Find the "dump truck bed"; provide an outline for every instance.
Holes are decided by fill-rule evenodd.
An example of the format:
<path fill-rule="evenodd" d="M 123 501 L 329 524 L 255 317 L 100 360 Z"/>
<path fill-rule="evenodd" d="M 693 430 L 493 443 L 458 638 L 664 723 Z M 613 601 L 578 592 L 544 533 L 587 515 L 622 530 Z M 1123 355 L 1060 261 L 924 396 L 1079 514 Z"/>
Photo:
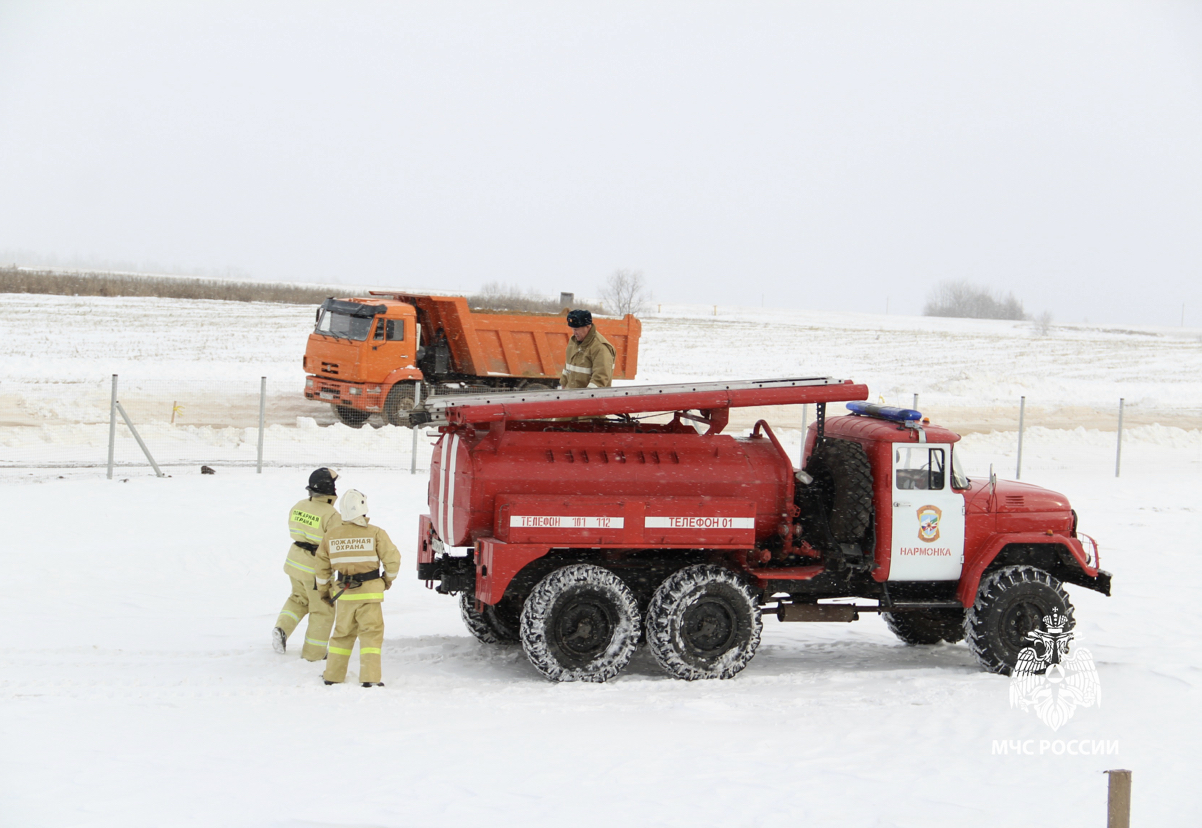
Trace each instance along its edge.
<path fill-rule="evenodd" d="M 458 373 L 483 377 L 558 378 L 562 372 L 570 329 L 562 315 L 472 311 L 463 297 L 383 293 L 372 292 L 373 296 L 385 297 L 408 303 L 416 307 L 423 327 L 423 342 L 435 342 L 440 332 L 446 337 Z M 597 318 L 594 324 L 615 349 L 614 379 L 630 379 L 636 376 L 641 323 L 630 314 L 619 320 Z"/>

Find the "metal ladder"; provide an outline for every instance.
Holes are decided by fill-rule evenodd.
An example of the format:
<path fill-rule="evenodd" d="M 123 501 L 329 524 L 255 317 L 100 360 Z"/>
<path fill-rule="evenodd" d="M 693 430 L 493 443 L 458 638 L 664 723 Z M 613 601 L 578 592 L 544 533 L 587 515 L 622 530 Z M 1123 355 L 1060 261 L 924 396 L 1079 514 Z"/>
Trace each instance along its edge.
<path fill-rule="evenodd" d="M 867 387 L 831 377 L 802 377 L 747 380 L 622 386 L 605 388 L 497 392 L 429 399 L 426 404 L 430 425 L 438 426 L 458 422 L 484 422 L 505 419 L 538 419 L 550 417 L 589 416 L 682 410 L 710 410 L 737 407 L 817 403 L 867 399 Z"/>

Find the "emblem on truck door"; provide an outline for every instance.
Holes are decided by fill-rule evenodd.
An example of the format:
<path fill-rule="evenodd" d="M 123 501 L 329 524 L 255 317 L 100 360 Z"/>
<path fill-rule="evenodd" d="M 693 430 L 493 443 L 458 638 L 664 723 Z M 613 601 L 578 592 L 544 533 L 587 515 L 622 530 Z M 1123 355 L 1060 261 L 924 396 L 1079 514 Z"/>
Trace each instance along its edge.
<path fill-rule="evenodd" d="M 943 510 L 933 505 L 923 505 L 917 511 L 919 524 L 918 531 L 918 538 L 924 542 L 933 542 L 938 540 L 940 536 L 939 525 Z"/>

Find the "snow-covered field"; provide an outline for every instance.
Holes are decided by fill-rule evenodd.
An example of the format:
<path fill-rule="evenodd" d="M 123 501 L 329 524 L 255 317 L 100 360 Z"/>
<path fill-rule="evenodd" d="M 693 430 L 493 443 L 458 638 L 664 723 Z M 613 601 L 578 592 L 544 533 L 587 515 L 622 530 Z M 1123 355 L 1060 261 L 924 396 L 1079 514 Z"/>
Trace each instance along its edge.
<path fill-rule="evenodd" d="M 823 373 L 869 382 L 873 395 L 904 405 L 918 392 L 924 408 L 988 421 L 1025 393 L 1030 417 L 1022 478 L 1067 493 L 1116 580 L 1111 599 L 1072 586 L 1078 641 L 1098 662 L 1103 704 L 1081 710 L 1058 732 L 1008 705 L 1009 680 L 980 672 L 964 646 L 905 647 L 874 617 L 851 624 L 766 624 L 760 653 L 734 681 L 690 683 L 667 680 L 644 653 L 616 680 L 604 685 L 554 685 L 541 680 L 516 648 L 486 648 L 462 628 L 454 602 L 406 576 L 387 595 L 383 690 L 322 686 L 316 666 L 272 652 L 267 636 L 286 594 L 284 512 L 302 492 L 307 469 L 218 465 L 217 476 L 201 476 L 193 462 L 216 451 L 247 459 L 234 430 L 189 423 L 160 427 L 163 447 L 174 429 L 197 451 L 162 480 L 132 465 L 110 482 L 100 469 L 0 468 L 0 492 L 11 507 L 5 559 L 14 564 L 0 616 L 9 632 L 0 661 L 0 824 L 18 826 L 181 826 L 639 825 L 1050 826 L 1105 825 L 1105 768 L 1134 769 L 1134 825 L 1190 825 L 1202 818 L 1202 794 L 1196 786 L 1202 614 L 1196 562 L 1202 530 L 1202 434 L 1194 420 L 1202 403 L 1202 346 L 1195 331 L 1058 329 L 1048 338 L 1012 323 L 786 313 L 666 307 L 646 320 L 640 379 L 650 381 Z M 37 432 L 51 444 L 89 422 L 66 410 L 100 394 L 98 427 L 107 438 L 108 374 L 156 399 L 164 383 L 297 383 L 310 309 L 162 300 L 0 296 L 0 330 L 10 352 L 0 369 L 0 462 L 27 448 Z M 407 574 L 427 480 L 410 474 L 403 468 L 348 468 L 342 485 L 366 491 L 374 515 L 402 549 Z M 403 457 L 409 432 L 298 425 L 294 414 L 273 421 L 280 439 L 296 439 L 299 462 L 339 463 L 349 440 L 393 441 Z M 1120 396 L 1160 415 L 1125 436 L 1122 478 L 1114 478 L 1114 427 L 1051 428 L 1066 409 L 1106 411 Z M 1014 474 L 1014 425 L 965 437 L 971 473 Z M 344 780 L 337 762 L 352 753 L 373 771 Z M 999 754 L 1001 744 L 1027 744 L 1032 755 Z M 796 452 L 799 432 L 782 432 Z"/>

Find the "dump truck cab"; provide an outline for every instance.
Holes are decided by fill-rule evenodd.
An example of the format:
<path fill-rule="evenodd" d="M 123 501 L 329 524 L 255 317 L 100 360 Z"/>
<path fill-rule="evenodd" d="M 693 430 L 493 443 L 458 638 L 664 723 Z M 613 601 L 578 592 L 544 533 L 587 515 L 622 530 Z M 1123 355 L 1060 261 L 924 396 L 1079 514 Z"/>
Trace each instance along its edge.
<path fill-rule="evenodd" d="M 390 419 L 398 419 L 401 411 L 412 407 L 414 383 L 423 377 L 418 367 L 420 331 L 416 307 L 405 302 L 372 298 L 336 299 L 330 298 L 317 308 L 314 331 L 310 335 L 302 365 L 308 373 L 305 390 L 306 398 L 331 403 L 344 423 L 355 426 L 362 425 L 372 413 L 381 413 Z"/>

